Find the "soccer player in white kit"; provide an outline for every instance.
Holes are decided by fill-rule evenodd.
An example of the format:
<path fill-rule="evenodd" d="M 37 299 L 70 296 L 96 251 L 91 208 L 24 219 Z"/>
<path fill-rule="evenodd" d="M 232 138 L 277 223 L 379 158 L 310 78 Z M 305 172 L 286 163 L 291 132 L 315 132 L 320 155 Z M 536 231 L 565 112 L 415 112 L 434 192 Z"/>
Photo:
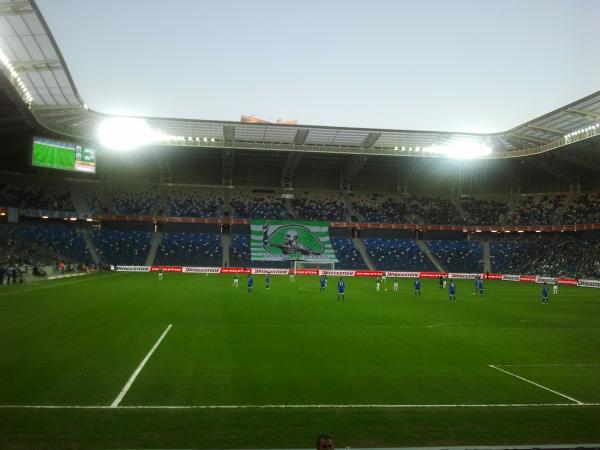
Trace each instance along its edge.
<path fill-rule="evenodd" d="M 394 279 L 393 285 L 393 289 L 394 291 L 398 291 L 398 287 L 399 283 L 398 284 L 398 279 L 396 276 Z"/>
<path fill-rule="evenodd" d="M 235 274 L 233 280 L 233 287 L 237 288 L 239 285 L 239 278 L 237 274 Z"/>
<path fill-rule="evenodd" d="M 556 295 L 558 294 L 558 284 L 556 279 L 554 280 L 553 289 L 553 294 Z"/>
<path fill-rule="evenodd" d="M 377 277 L 376 282 L 376 291 L 380 291 L 381 279 L 381 277 Z"/>

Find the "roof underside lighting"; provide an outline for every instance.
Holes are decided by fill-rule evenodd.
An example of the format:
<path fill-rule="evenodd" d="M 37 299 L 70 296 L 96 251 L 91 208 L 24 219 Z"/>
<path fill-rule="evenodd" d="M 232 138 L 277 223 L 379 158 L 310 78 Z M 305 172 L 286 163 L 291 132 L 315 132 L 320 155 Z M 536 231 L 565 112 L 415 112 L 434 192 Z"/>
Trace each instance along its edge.
<path fill-rule="evenodd" d="M 422 152 L 427 153 L 441 155 L 455 159 L 471 159 L 482 158 L 491 155 L 492 151 L 490 147 L 485 144 L 471 141 L 458 141 L 451 141 L 441 145 L 436 145 L 424 148 Z"/>
<path fill-rule="evenodd" d="M 108 148 L 116 150 L 129 150 L 139 146 L 147 144 L 153 141 L 156 136 L 145 120 L 137 118 L 114 117 L 108 118 L 101 122 L 98 128 L 98 136 L 101 144 Z"/>

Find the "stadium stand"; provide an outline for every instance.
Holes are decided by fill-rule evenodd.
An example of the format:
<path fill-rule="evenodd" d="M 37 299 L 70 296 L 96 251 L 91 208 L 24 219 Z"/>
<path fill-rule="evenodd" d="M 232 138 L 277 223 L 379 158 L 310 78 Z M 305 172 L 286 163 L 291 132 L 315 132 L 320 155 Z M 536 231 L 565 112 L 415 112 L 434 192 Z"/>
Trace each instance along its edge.
<path fill-rule="evenodd" d="M 466 225 L 496 225 L 504 223 L 509 209 L 508 204 L 502 201 L 494 200 L 482 200 L 466 198 L 461 200 L 461 207 L 464 214 L 463 218 Z"/>
<path fill-rule="evenodd" d="M 347 212 L 340 194 L 333 194 L 327 195 L 306 192 L 292 199 L 292 204 L 294 211 L 294 217 L 303 220 L 330 221 L 345 221 L 347 217 Z"/>
<path fill-rule="evenodd" d="M 99 254 L 102 263 L 107 264 L 143 265 L 149 249 L 151 233 L 142 231 L 102 229 L 92 231 L 92 240 Z"/>
<path fill-rule="evenodd" d="M 81 235 L 74 228 L 56 224 L 31 224 L 14 226 L 13 229 L 15 235 L 30 243 L 29 248 L 32 250 L 37 249 L 36 255 L 39 261 L 43 261 L 47 263 L 52 262 L 61 261 L 75 263 L 92 263 L 92 259 L 86 247 L 85 242 Z"/>
<path fill-rule="evenodd" d="M 0 182 L 0 205 L 24 208 L 69 211 L 74 211 L 74 206 L 72 202 L 70 193 L 67 187 L 60 182 L 50 183 L 52 182 L 23 182 L 16 180 L 11 180 L 8 182 Z"/>
<path fill-rule="evenodd" d="M 250 234 L 243 234 L 232 234 L 232 240 L 230 250 L 230 265 L 234 267 L 247 267 L 251 265 L 250 262 L 251 255 L 250 254 Z"/>
<path fill-rule="evenodd" d="M 173 217 L 219 217 L 221 209 L 224 203 L 221 193 L 207 192 L 183 189 L 172 189 L 165 192 L 166 202 L 166 215 Z"/>
<path fill-rule="evenodd" d="M 220 244 L 220 235 L 217 233 L 198 233 L 176 232 L 165 232 L 155 260 L 155 264 L 167 265 L 208 266 L 221 266 L 222 251 Z"/>
<path fill-rule="evenodd" d="M 600 253 L 600 241 L 577 240 L 557 241 L 530 241 L 524 240 L 498 243 L 490 242 L 490 251 L 492 255 L 500 255 L 494 267 L 503 273 L 530 273 L 556 277 L 561 276 L 577 278 L 600 278 L 600 261 L 597 257 Z"/>
<path fill-rule="evenodd" d="M 230 204 L 233 210 L 233 217 L 249 219 L 282 219 L 286 217 L 286 207 L 283 199 L 270 192 L 258 192 L 236 191 L 230 201 Z"/>
<path fill-rule="evenodd" d="M 105 186 L 94 185 L 85 187 L 89 207 L 91 212 L 102 214 L 137 215 L 153 215 L 158 213 L 161 205 L 161 194 L 156 186 L 142 187 L 132 186 L 109 187 Z"/>
<path fill-rule="evenodd" d="M 17 232 L 17 227 L 12 225 L 4 224 L 0 224 L 0 264 L 4 265 L 11 264 L 24 265 L 22 264 L 33 265 L 53 265 L 62 258 L 61 256 L 49 249 L 42 246 L 36 242 L 32 242 Z"/>
<path fill-rule="evenodd" d="M 352 203 L 353 208 L 366 222 L 385 223 L 407 223 L 409 219 L 409 215 L 407 205 L 402 202 L 380 194 L 355 194 Z"/>
<path fill-rule="evenodd" d="M 332 246 L 335 252 L 336 257 L 339 261 L 336 265 L 336 269 L 368 269 L 364 261 L 354 245 L 351 238 L 345 237 L 331 236 L 330 238 Z"/>
<path fill-rule="evenodd" d="M 399 239 L 364 238 L 363 241 L 377 269 L 384 270 L 434 271 L 437 270 L 413 240 Z"/>
<path fill-rule="evenodd" d="M 408 207 L 410 212 L 410 222 L 413 223 L 425 224 L 446 225 L 461 224 L 460 215 L 455 205 L 449 199 L 425 197 L 418 197 L 410 200 Z"/>
<path fill-rule="evenodd" d="M 457 272 L 478 273 L 482 272 L 483 268 L 483 252 L 482 243 L 475 241 L 462 241 L 440 240 L 430 240 L 426 243 L 445 269 Z"/>
<path fill-rule="evenodd" d="M 566 195 L 558 195 L 554 196 L 548 195 L 543 196 L 530 196 L 523 200 L 515 210 L 512 215 L 512 223 L 518 225 L 541 225 L 564 224 L 563 216 L 561 218 L 561 213 L 564 209 L 567 199 Z"/>

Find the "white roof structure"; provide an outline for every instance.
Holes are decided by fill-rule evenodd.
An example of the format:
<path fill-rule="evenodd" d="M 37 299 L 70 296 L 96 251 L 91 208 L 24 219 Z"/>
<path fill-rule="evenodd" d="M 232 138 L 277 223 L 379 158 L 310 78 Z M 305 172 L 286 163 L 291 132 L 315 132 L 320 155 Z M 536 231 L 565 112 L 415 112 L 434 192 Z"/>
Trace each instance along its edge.
<path fill-rule="evenodd" d="M 484 157 L 498 158 L 517 157 L 543 153 L 577 141 L 594 137 L 600 133 L 600 91 L 502 133 L 483 134 L 424 131 L 334 127 L 324 126 L 269 124 L 251 124 L 236 122 L 149 117 L 143 118 L 150 128 L 162 136 L 157 144 L 203 147 L 352 154 L 414 156 L 446 156 L 444 149 L 463 146 L 490 149 L 491 153 Z M 89 109 L 79 94 L 59 49 L 39 9 L 33 0 L 0 0 L 0 68 L 29 108 L 40 125 L 47 130 L 75 139 L 97 142 L 98 125 L 109 116 Z"/>

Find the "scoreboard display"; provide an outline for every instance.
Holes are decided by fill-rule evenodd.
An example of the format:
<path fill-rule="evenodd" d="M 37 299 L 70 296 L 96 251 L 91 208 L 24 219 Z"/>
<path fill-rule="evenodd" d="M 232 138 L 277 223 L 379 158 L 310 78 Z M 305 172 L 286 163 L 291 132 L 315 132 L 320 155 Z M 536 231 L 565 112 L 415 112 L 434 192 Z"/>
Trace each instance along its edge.
<path fill-rule="evenodd" d="M 77 144 L 43 138 L 35 137 L 33 141 L 32 166 L 35 166 L 56 169 L 81 172 L 96 173 L 96 150 Z"/>

